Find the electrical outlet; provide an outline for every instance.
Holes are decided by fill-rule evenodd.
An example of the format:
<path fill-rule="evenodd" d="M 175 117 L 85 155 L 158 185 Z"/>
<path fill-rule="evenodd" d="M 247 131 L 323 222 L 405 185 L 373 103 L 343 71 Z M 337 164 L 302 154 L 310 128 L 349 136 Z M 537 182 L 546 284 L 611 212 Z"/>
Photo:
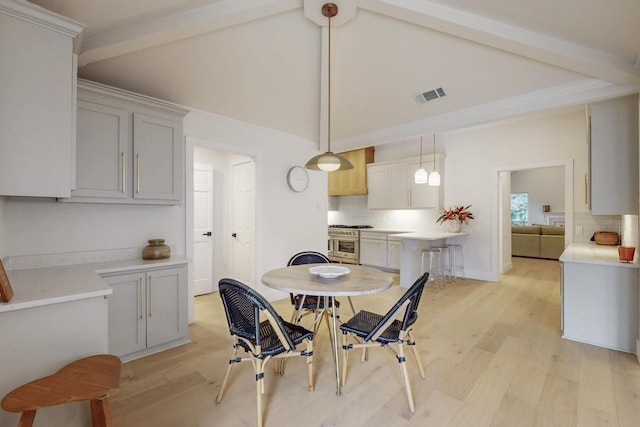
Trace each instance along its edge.
<path fill-rule="evenodd" d="M 577 236 L 578 235 L 582 235 L 583 233 L 583 227 L 579 225 L 577 225 L 575 231 Z"/>

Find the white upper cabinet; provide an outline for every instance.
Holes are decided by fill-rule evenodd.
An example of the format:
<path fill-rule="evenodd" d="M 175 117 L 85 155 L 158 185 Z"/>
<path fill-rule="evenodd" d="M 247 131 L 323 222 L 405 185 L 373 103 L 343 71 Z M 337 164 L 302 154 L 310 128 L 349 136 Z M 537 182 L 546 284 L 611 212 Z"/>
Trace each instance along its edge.
<path fill-rule="evenodd" d="M 442 207 L 443 197 L 443 183 L 436 187 L 425 184 L 415 184 L 414 175 L 420 164 L 413 159 L 402 160 L 374 163 L 367 165 L 369 189 L 368 200 L 368 209 L 438 209 Z M 438 154 L 437 159 L 438 171 L 443 177 L 444 173 L 443 167 L 444 161 L 443 156 Z M 429 172 L 433 171 L 433 161 L 423 161 L 422 166 Z"/>
<path fill-rule="evenodd" d="M 76 37 L 83 29 L 82 25 L 25 1 L 0 0 L 0 196 L 69 197 L 72 186 L 72 145 L 75 121 L 75 103 L 74 99 L 75 69 L 73 46 Z"/>
<path fill-rule="evenodd" d="M 70 198 L 62 201 L 106 203 L 177 204 L 183 203 L 184 147 L 182 129 L 182 120 L 187 111 L 181 107 L 162 101 L 84 80 L 78 80 L 78 114 L 76 152 L 76 182 Z"/>
<path fill-rule="evenodd" d="M 638 214 L 639 183 L 638 176 L 639 172 L 638 143 L 638 95 L 634 95 L 589 105 L 590 137 L 589 167 L 590 175 L 590 207 L 592 215 L 605 215 Z"/>

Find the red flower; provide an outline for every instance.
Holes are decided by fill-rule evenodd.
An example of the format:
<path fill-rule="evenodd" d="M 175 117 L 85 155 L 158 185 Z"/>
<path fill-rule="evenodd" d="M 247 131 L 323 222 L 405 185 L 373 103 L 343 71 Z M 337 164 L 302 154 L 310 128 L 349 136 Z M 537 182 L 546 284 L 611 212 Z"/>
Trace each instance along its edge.
<path fill-rule="evenodd" d="M 463 223 L 468 224 L 468 220 L 474 219 L 473 213 L 467 210 L 471 205 L 465 206 L 456 206 L 447 210 L 442 208 L 440 217 L 435 221 L 438 223 L 442 223 L 448 221 L 459 221 L 460 223 L 465 222 Z"/>

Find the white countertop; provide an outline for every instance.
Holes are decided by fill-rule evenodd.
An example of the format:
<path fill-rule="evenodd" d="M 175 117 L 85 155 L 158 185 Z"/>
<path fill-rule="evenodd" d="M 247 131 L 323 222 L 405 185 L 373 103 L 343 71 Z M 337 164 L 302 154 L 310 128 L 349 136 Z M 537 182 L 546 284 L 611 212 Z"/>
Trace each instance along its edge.
<path fill-rule="evenodd" d="M 162 267 L 187 263 L 184 258 L 171 258 L 165 260 L 147 261 L 137 259 L 88 264 L 82 264 L 18 270 L 7 270 L 7 275 L 14 293 L 13 299 L 6 303 L 0 303 L 0 313 L 71 301 L 108 295 L 112 293 L 112 288 L 99 276 L 102 274 L 117 273 L 137 270 L 155 266 Z"/>
<path fill-rule="evenodd" d="M 453 233 L 449 232 L 433 231 L 435 232 L 414 232 L 398 234 L 394 234 L 390 235 L 401 239 L 414 240 L 427 240 L 425 241 L 441 240 L 454 237 L 464 236 L 470 234 L 466 232 Z"/>
<path fill-rule="evenodd" d="M 562 262 L 570 262 L 596 264 L 630 268 L 640 268 L 637 251 L 633 263 L 624 263 L 619 260 L 617 246 L 599 245 L 589 242 L 585 243 L 573 243 L 568 246 L 558 259 Z"/>
<path fill-rule="evenodd" d="M 364 232 L 375 232 L 391 234 L 408 233 L 410 233 L 414 231 L 412 230 L 404 230 L 392 229 L 376 228 L 372 228 L 370 229 L 362 229 L 359 231 Z"/>

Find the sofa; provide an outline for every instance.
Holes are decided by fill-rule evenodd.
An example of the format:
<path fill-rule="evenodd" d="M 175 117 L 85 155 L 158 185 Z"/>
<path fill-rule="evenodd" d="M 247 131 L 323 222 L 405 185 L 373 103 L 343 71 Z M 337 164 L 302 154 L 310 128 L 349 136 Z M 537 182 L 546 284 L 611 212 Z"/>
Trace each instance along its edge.
<path fill-rule="evenodd" d="M 564 239 L 565 228 L 561 226 L 539 225 L 534 225 L 529 226 L 523 225 L 512 225 L 511 230 L 511 242 L 512 256 L 528 257 L 550 259 L 558 259 L 565 248 L 565 237 Z"/>

